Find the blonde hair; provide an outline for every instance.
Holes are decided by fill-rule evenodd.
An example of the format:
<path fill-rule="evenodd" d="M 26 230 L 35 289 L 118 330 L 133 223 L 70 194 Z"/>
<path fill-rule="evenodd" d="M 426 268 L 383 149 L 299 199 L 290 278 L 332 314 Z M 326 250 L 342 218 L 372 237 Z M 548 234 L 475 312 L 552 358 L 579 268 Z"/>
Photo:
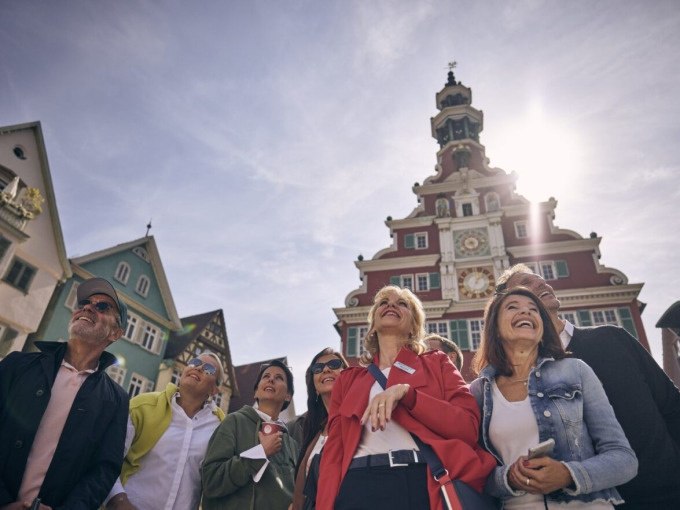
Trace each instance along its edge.
<path fill-rule="evenodd" d="M 208 356 L 212 358 L 216 363 L 218 370 L 216 381 L 216 385 L 219 387 L 225 379 L 225 371 L 222 363 L 218 355 L 214 352 L 207 350 L 203 350 L 198 356 L 200 359 L 200 356 Z"/>
<path fill-rule="evenodd" d="M 375 355 L 379 352 L 378 336 L 375 327 L 374 318 L 380 303 L 389 293 L 396 293 L 400 298 L 404 299 L 407 303 L 412 315 L 412 322 L 406 347 L 410 349 L 417 354 L 421 354 L 427 351 L 427 347 L 423 341 L 425 334 L 425 313 L 422 303 L 419 299 L 411 290 L 393 285 L 389 285 L 380 289 L 375 295 L 372 306 L 368 314 L 368 321 L 369 329 L 364 340 L 364 347 L 365 351 L 360 358 L 360 363 L 365 366 L 371 364 Z"/>

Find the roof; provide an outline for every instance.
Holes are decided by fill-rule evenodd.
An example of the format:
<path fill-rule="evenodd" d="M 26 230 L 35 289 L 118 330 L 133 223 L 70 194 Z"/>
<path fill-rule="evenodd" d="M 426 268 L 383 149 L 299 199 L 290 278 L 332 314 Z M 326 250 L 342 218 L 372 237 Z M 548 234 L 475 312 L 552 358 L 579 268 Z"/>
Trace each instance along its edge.
<path fill-rule="evenodd" d="M 680 328 L 680 301 L 677 301 L 669 307 L 662 315 L 658 322 L 656 324 L 656 328 Z"/>
<path fill-rule="evenodd" d="M 245 405 L 251 405 L 255 402 L 254 392 L 254 388 L 258 374 L 262 365 L 270 363 L 275 360 L 279 361 L 287 365 L 287 357 L 281 357 L 238 366 L 234 367 L 237 382 L 240 392 L 240 396 L 236 397 L 232 397 L 229 403 L 229 413 L 236 411 Z"/>
<path fill-rule="evenodd" d="M 165 358 L 175 358 L 185 350 L 188 345 L 196 339 L 209 323 L 215 315 L 222 310 L 218 310 L 181 318 L 182 329 L 170 332 L 168 342 L 165 353 Z M 208 344 L 217 352 L 225 353 L 223 348 L 206 340 L 203 341 Z"/>
<path fill-rule="evenodd" d="M 86 263 L 92 261 L 114 254 L 130 250 L 138 246 L 144 246 L 149 254 L 151 262 L 151 266 L 155 276 L 167 314 L 173 327 L 169 327 L 169 329 L 180 329 L 182 326 L 174 302 L 168 281 L 161 261 L 160 256 L 155 240 L 153 236 L 146 236 L 135 240 L 117 245 L 71 259 L 72 263 L 76 266 L 81 266 Z M 81 276 L 86 277 L 91 277 L 82 267 L 74 268 L 74 273 L 82 273 Z M 128 305 L 133 302 L 139 305 L 142 304 L 135 300 L 125 299 L 125 295 L 121 290 L 123 301 L 126 301 Z"/>
<path fill-rule="evenodd" d="M 207 345 L 211 351 L 221 354 L 225 357 L 226 361 L 225 369 L 231 382 L 232 395 L 238 396 L 240 394 L 239 389 L 239 384 L 231 358 L 228 337 L 222 308 L 212 311 L 181 318 L 182 328 L 176 331 L 171 331 L 169 337 L 165 352 L 165 359 L 176 359 L 191 343 L 197 339 L 216 315 L 221 315 L 222 323 L 223 336 L 225 340 L 225 346 L 223 347 L 211 341 L 204 336 L 200 340 Z"/>

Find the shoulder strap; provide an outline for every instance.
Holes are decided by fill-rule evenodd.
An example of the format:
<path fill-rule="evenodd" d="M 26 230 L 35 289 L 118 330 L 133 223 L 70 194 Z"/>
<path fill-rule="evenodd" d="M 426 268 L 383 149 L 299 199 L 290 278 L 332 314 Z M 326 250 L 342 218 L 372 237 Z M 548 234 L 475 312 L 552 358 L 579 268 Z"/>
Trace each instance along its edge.
<path fill-rule="evenodd" d="M 417 435 L 410 433 L 413 439 L 418 447 L 420 452 L 427 463 L 434 477 L 438 480 L 443 477 L 447 473 L 438 457 L 431 447 L 422 441 Z M 387 379 L 380 369 L 372 362 L 367 368 L 367 369 L 384 390 L 386 387 Z"/>

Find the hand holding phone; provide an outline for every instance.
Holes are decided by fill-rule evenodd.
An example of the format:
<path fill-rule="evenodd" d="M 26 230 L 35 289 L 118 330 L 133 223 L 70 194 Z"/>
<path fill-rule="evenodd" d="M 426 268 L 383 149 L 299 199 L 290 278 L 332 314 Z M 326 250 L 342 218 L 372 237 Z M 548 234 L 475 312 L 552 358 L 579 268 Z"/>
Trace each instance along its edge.
<path fill-rule="evenodd" d="M 528 454 L 527 459 L 532 459 L 540 457 L 549 456 L 552 452 L 555 446 L 555 442 L 553 438 L 549 439 L 533 447 L 528 449 Z"/>

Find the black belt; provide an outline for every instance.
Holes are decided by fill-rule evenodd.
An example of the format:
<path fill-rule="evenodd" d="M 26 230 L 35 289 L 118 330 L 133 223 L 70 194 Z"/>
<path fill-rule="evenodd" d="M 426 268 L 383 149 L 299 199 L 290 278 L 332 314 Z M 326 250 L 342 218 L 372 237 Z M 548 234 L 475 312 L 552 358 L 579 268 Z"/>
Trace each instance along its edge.
<path fill-rule="evenodd" d="M 368 455 L 354 458 L 350 464 L 349 469 L 354 469 L 368 467 L 378 467 L 382 466 L 397 467 L 402 467 L 412 464 L 425 463 L 425 459 L 420 459 L 416 450 L 391 450 L 390 452 L 383 454 Z"/>

